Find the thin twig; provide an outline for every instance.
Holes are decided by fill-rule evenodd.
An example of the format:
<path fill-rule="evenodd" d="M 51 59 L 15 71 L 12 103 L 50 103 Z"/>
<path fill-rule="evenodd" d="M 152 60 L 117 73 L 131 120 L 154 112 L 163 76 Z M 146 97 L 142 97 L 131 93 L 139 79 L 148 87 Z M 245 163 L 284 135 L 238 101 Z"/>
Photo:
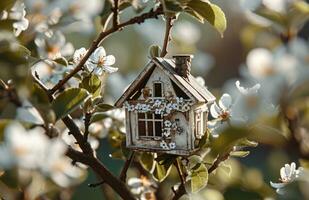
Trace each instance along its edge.
<path fill-rule="evenodd" d="M 96 40 L 95 39 L 85 55 L 80 61 L 74 69 L 66 76 L 56 84 L 53 88 L 49 90 L 49 94 L 51 95 L 53 94 L 61 88 L 63 87 L 66 82 L 82 69 L 84 65 L 90 56 L 105 38 L 106 38 L 111 34 L 122 29 L 123 28 L 129 25 L 142 23 L 147 19 L 154 18 L 158 18 L 158 16 L 164 14 L 162 6 L 160 6 L 155 10 L 151 9 L 149 12 L 142 14 L 139 16 L 133 18 L 116 26 L 114 26 L 108 30 L 100 33 Z"/>
<path fill-rule="evenodd" d="M 126 182 L 127 174 L 127 172 L 131 164 L 134 159 L 135 153 L 136 152 L 132 151 L 130 156 L 126 161 L 120 174 L 119 178 L 122 182 Z"/>
<path fill-rule="evenodd" d="M 171 34 L 171 30 L 173 26 L 173 24 L 175 17 L 166 17 L 166 25 L 165 34 L 164 41 L 162 49 L 160 56 L 161 57 L 165 57 L 168 52 L 167 50 L 169 41 L 171 40 L 170 36 Z"/>

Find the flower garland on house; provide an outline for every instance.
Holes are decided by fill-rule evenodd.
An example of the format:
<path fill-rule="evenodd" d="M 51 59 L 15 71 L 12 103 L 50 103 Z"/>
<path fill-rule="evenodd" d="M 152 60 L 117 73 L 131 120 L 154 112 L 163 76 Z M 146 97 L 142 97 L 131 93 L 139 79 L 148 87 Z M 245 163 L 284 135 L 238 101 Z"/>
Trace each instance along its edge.
<path fill-rule="evenodd" d="M 144 103 L 137 102 L 135 103 L 126 101 L 124 105 L 125 108 L 132 112 L 132 111 L 140 113 L 144 113 L 152 111 L 156 114 L 160 114 L 161 115 L 166 116 L 170 114 L 174 111 L 186 112 L 189 111 L 193 103 L 190 99 L 184 99 L 181 97 L 177 97 L 174 99 L 169 100 L 165 99 L 156 99 L 150 98 L 146 99 Z"/>

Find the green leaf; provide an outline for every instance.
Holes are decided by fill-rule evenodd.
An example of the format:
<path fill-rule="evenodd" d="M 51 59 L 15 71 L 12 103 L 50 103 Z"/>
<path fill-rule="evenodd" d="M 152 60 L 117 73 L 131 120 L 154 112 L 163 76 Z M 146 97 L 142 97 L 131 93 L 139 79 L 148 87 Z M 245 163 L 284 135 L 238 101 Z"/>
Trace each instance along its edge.
<path fill-rule="evenodd" d="M 161 52 L 161 48 L 157 45 L 152 45 L 152 47 L 151 45 L 149 49 L 149 53 L 151 57 L 151 58 L 158 57 L 160 56 Z"/>
<path fill-rule="evenodd" d="M 240 127 L 228 127 L 230 128 L 226 128 L 219 136 L 219 137 L 214 140 L 211 145 L 212 147 L 212 152 L 216 154 L 220 154 L 225 152 L 229 150 L 234 146 L 236 145 L 239 140 L 247 137 L 249 133 L 249 132 L 246 128 Z"/>
<path fill-rule="evenodd" d="M 187 7 L 185 10 L 185 12 L 189 14 L 191 16 L 197 20 L 202 23 L 204 23 L 204 18 L 202 16 L 192 9 Z"/>
<path fill-rule="evenodd" d="M 64 66 L 68 66 L 68 60 L 67 62 L 66 58 L 62 57 L 60 57 L 53 60 L 53 61 L 59 64 Z"/>
<path fill-rule="evenodd" d="M 152 153 L 144 152 L 143 152 L 140 157 L 140 162 L 144 169 L 149 172 L 151 173 L 154 169 L 155 163 L 154 157 Z"/>
<path fill-rule="evenodd" d="M 92 115 L 91 118 L 90 122 L 93 123 L 104 119 L 108 117 L 109 116 L 104 113 L 96 113 Z"/>
<path fill-rule="evenodd" d="M 95 106 L 97 107 L 95 108 L 96 112 L 105 112 L 110 110 L 115 109 L 115 107 L 109 104 L 102 103 Z"/>
<path fill-rule="evenodd" d="M 101 81 L 99 77 L 97 75 L 91 74 L 91 75 L 84 77 L 84 78 L 78 87 L 86 89 L 89 93 L 91 93 L 93 98 L 98 97 L 100 95 L 101 91 Z"/>
<path fill-rule="evenodd" d="M 203 164 L 199 164 L 191 170 L 191 192 L 194 193 L 198 192 L 206 186 L 208 182 L 208 171 L 205 165 Z"/>
<path fill-rule="evenodd" d="M 56 118 L 57 120 L 62 118 L 74 111 L 79 106 L 89 97 L 89 92 L 88 94 L 87 90 L 79 88 L 71 88 L 67 89 L 59 95 L 56 98 L 52 103 L 52 108 L 54 111 L 56 115 Z"/>
<path fill-rule="evenodd" d="M 237 142 L 237 146 L 250 147 L 254 147 L 258 146 L 258 143 L 254 141 L 251 141 L 246 138 L 245 138 L 243 139 L 242 139 Z"/>
<path fill-rule="evenodd" d="M 231 156 L 238 157 L 242 157 L 242 158 L 247 156 L 251 153 L 248 151 L 234 151 L 230 153 Z"/>
<path fill-rule="evenodd" d="M 219 32 L 222 37 L 223 35 L 223 34 L 226 29 L 226 24 L 227 24 L 224 12 L 222 11 L 220 7 L 216 5 L 209 2 L 204 1 L 200 0 L 192 0 L 186 5 L 189 7 L 194 11 L 204 18 L 206 20 Z M 191 14 L 190 11 L 189 14 Z"/>

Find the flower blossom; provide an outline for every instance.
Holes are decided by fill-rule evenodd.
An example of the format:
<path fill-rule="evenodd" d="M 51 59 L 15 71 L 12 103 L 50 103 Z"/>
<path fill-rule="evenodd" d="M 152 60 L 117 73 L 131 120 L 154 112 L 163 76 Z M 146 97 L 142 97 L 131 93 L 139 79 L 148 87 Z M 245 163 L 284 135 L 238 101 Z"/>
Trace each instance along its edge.
<path fill-rule="evenodd" d="M 35 43 L 37 47 L 38 52 L 41 58 L 55 59 L 60 57 L 63 56 L 67 56 L 71 55 L 74 51 L 74 48 L 72 44 L 66 41 L 65 37 L 62 32 L 58 31 L 54 32 L 47 32 L 38 34 L 38 35 L 35 39 Z"/>
<path fill-rule="evenodd" d="M 2 14 L 0 11 L 0 20 L 3 20 L 10 19 L 15 21 L 12 25 L 14 29 L 14 34 L 15 36 L 19 36 L 21 32 L 26 30 L 27 29 L 29 25 L 29 21 L 25 17 L 26 14 L 25 7 L 24 3 L 21 1 L 16 1 L 16 2 L 12 8 L 11 7 L 10 11 L 2 11 Z"/>
<path fill-rule="evenodd" d="M 275 191 L 279 194 L 284 194 L 284 187 L 290 183 L 291 183 L 300 178 L 301 174 L 302 176 L 303 169 L 304 168 L 300 167 L 297 169 L 296 170 L 296 165 L 293 161 L 291 164 L 285 164 L 285 166 L 280 169 L 280 174 L 281 178 L 278 180 L 282 181 L 280 183 L 276 183 L 270 182 L 271 186 L 277 190 Z"/>
<path fill-rule="evenodd" d="M 90 57 L 85 64 L 86 67 L 89 72 L 93 72 L 98 75 L 102 75 L 103 72 L 108 73 L 113 73 L 119 70 L 117 69 L 119 68 L 111 67 L 115 62 L 115 57 L 112 55 L 106 55 L 106 52 L 104 48 L 102 47 L 98 47 Z"/>
<path fill-rule="evenodd" d="M 212 104 L 210 108 L 210 112 L 213 117 L 217 119 L 223 120 L 228 120 L 230 117 L 231 112 L 232 100 L 231 96 L 229 94 L 225 93 L 226 94 L 223 94 L 218 103 L 219 103 L 219 105 L 216 103 Z"/>

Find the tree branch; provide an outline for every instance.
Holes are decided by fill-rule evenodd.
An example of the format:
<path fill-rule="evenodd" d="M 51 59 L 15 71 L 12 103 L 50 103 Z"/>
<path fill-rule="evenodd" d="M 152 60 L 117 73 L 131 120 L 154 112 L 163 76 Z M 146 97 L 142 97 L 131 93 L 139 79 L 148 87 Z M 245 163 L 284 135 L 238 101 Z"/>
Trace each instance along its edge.
<path fill-rule="evenodd" d="M 171 30 L 173 26 L 173 23 L 175 19 L 175 17 L 166 17 L 166 25 L 165 34 L 164 41 L 162 49 L 160 56 L 161 57 L 165 57 L 168 52 L 167 50 L 168 44 L 171 39 L 170 37 L 171 33 Z"/>
<path fill-rule="evenodd" d="M 71 148 L 69 148 L 67 152 L 67 156 L 71 158 L 74 161 L 82 163 L 86 165 L 87 165 L 103 179 L 105 183 L 111 186 L 123 199 L 130 200 L 135 200 L 135 198 L 123 182 L 122 182 L 116 177 L 108 171 L 106 167 L 96 158 L 92 156 L 86 155 L 83 153 L 75 150 Z"/>
<path fill-rule="evenodd" d="M 117 27 L 119 22 L 119 0 L 114 0 L 113 15 L 113 27 Z"/>
<path fill-rule="evenodd" d="M 162 6 L 160 6 L 155 10 L 152 9 L 148 12 L 140 15 L 120 24 L 117 24 L 117 26 L 114 26 L 108 30 L 100 33 L 96 40 L 95 39 L 85 55 L 73 70 L 66 76 L 56 84 L 53 88 L 49 90 L 49 94 L 51 95 L 55 93 L 58 90 L 63 87 L 66 82 L 82 69 L 84 65 L 90 56 L 100 44 L 103 40 L 111 34 L 122 29 L 123 28 L 129 25 L 142 23 L 147 19 L 154 18 L 158 18 L 158 16 L 164 14 Z"/>
<path fill-rule="evenodd" d="M 126 161 L 120 174 L 119 178 L 122 182 L 126 182 L 127 172 L 131 164 L 134 159 L 135 153 L 133 150 L 130 156 Z"/>
<path fill-rule="evenodd" d="M 63 123 L 66 125 L 69 130 L 69 134 L 72 134 L 73 136 L 76 140 L 78 144 L 83 151 L 85 153 L 93 156 L 93 151 L 90 145 L 87 141 L 85 142 L 83 134 L 80 130 L 79 128 L 73 120 L 71 116 L 69 115 L 68 115 L 62 119 Z M 48 88 L 41 82 L 37 73 L 35 72 L 34 76 L 33 74 L 32 76 L 35 82 L 48 94 Z M 50 94 L 48 96 L 50 101 L 52 101 L 54 100 L 54 96 Z"/>

